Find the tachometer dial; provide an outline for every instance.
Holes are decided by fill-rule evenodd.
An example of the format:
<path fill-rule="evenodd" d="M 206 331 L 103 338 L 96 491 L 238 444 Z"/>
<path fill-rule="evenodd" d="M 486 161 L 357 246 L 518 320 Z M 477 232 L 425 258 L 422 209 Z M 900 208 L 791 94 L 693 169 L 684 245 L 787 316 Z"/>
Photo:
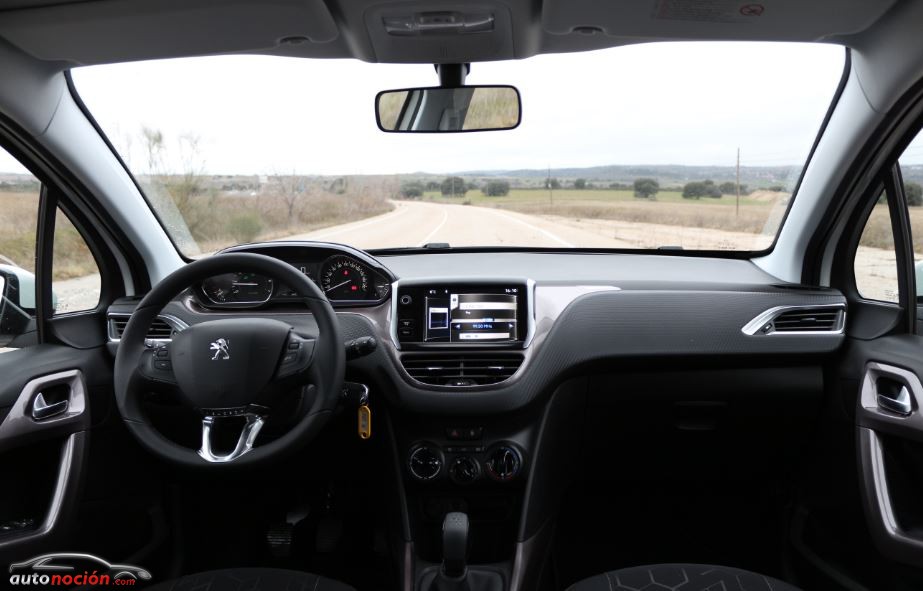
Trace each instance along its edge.
<path fill-rule="evenodd" d="M 367 269 L 359 262 L 349 257 L 343 256 L 334 256 L 323 263 L 321 270 L 321 287 L 328 299 L 335 300 L 363 300 L 369 298 L 369 275 Z"/>
<path fill-rule="evenodd" d="M 267 277 L 253 273 L 245 272 L 218 275 L 207 279 L 202 282 L 201 289 L 206 298 L 214 304 L 241 304 L 254 305 L 264 303 L 270 299 L 273 291 L 273 280 Z"/>

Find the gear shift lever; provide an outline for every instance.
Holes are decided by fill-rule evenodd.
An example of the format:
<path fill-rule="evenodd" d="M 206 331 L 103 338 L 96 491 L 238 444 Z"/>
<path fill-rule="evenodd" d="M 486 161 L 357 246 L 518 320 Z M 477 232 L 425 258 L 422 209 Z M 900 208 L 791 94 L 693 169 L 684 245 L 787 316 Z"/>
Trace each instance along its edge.
<path fill-rule="evenodd" d="M 503 591 L 505 587 L 503 577 L 495 570 L 485 566 L 473 566 L 469 568 L 467 563 L 469 522 L 467 514 L 460 512 L 450 512 L 445 516 L 443 524 L 443 561 L 441 566 L 433 566 L 424 573 L 417 588 L 422 591 Z"/>
<path fill-rule="evenodd" d="M 451 512 L 445 515 L 443 526 L 443 564 L 442 569 L 445 576 L 454 579 L 465 576 L 467 569 L 467 557 L 469 522 L 467 514 L 460 512 Z"/>

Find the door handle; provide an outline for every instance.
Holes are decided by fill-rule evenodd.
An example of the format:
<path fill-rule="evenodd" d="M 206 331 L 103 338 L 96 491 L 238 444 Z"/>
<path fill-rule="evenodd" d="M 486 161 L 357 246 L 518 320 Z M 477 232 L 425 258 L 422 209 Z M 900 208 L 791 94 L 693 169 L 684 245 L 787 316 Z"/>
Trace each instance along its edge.
<path fill-rule="evenodd" d="M 33 420 L 44 420 L 63 413 L 68 409 L 68 401 L 67 399 L 52 403 L 47 403 L 42 392 L 39 392 L 32 405 L 31 413 Z"/>
<path fill-rule="evenodd" d="M 879 391 L 877 395 L 877 402 L 879 407 L 885 410 L 904 416 L 910 415 L 912 411 L 912 405 L 910 393 L 906 385 L 902 385 L 896 393 L 882 393 Z"/>

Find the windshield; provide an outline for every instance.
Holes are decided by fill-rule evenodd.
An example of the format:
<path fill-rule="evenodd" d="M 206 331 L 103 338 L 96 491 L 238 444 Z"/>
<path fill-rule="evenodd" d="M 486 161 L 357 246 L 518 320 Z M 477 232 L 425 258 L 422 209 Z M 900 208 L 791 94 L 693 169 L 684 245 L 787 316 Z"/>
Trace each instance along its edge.
<path fill-rule="evenodd" d="M 376 124 L 373 99 L 379 90 L 436 84 L 434 66 L 369 64 L 355 60 L 314 60 L 259 56 L 220 56 L 77 68 L 72 72 L 77 90 L 130 169 L 178 247 L 186 256 L 198 256 L 233 244 L 270 239 L 314 239 L 344 243 L 364 249 L 422 246 L 433 242 L 459 246 L 634 248 L 678 247 L 696 250 L 763 250 L 771 246 L 842 74 L 846 52 L 841 47 L 816 44 L 698 42 L 641 44 L 586 53 L 544 55 L 516 62 L 473 63 L 468 84 L 513 84 L 522 92 L 522 122 L 517 129 L 497 132 L 413 135 L 380 132 Z"/>

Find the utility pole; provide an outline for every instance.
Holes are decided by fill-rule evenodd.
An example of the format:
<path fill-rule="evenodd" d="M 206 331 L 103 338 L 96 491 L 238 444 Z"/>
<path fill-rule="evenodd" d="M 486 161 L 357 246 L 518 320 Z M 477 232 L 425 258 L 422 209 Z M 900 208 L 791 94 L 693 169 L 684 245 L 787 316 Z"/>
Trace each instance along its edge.
<path fill-rule="evenodd" d="M 553 190 L 550 173 L 550 166 L 549 164 L 547 177 L 546 182 L 548 186 L 549 194 L 549 200 L 551 205 L 553 205 Z"/>
<path fill-rule="evenodd" d="M 740 149 L 738 146 L 737 150 L 736 173 L 736 192 L 735 213 L 735 217 L 739 217 L 739 211 L 740 189 Z"/>

